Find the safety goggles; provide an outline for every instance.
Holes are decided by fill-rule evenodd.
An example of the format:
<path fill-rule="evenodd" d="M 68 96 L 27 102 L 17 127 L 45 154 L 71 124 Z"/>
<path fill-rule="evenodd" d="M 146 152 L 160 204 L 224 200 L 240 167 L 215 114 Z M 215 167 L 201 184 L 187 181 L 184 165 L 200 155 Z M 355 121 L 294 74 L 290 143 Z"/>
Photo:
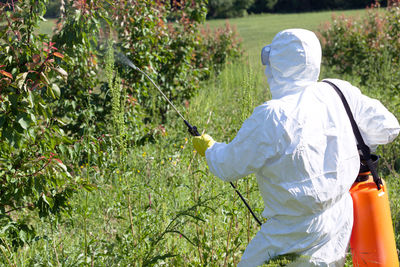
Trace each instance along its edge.
<path fill-rule="evenodd" d="M 264 46 L 261 51 L 261 59 L 262 65 L 267 65 L 269 62 L 269 58 L 271 47 L 271 45 L 266 45 L 268 46 Z"/>

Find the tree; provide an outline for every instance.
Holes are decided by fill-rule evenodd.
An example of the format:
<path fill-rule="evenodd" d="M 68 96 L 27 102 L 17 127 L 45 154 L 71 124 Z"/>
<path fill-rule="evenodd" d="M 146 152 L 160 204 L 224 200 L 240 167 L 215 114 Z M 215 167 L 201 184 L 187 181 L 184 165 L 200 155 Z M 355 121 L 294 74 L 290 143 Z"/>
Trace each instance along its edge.
<path fill-rule="evenodd" d="M 207 17 L 210 18 L 221 18 L 240 17 L 246 14 L 247 14 L 247 9 L 253 4 L 254 0 L 209 0 L 208 3 L 208 12 Z"/>

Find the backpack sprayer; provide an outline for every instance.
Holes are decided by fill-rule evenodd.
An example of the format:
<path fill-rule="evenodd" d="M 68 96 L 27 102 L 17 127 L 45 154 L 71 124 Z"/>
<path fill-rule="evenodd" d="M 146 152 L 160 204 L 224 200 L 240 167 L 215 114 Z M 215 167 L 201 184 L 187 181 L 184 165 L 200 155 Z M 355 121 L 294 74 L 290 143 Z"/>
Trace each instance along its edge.
<path fill-rule="evenodd" d="M 121 53 L 116 53 L 117 57 L 121 62 L 130 67 L 138 71 L 142 74 L 156 87 L 159 92 L 168 103 L 177 113 L 182 119 L 188 128 L 189 133 L 193 136 L 200 136 L 196 126 L 192 126 L 184 117 L 173 104 L 154 81 L 144 72 L 136 66 L 134 65 L 132 61 L 128 59 L 125 55 Z M 245 205 L 259 225 L 261 226 L 262 224 L 246 201 L 242 195 L 237 189 L 235 185 L 231 182 L 230 183 L 231 185 L 239 196 Z"/>
<path fill-rule="evenodd" d="M 358 177 L 355 181 L 350 190 L 354 208 L 354 221 L 350 241 L 350 245 L 352 253 L 353 265 L 359 267 L 376 267 L 380 266 L 391 267 L 399 267 L 399 264 L 390 210 L 388 195 L 385 182 L 379 176 L 376 169 L 378 164 L 379 157 L 371 153 L 369 148 L 365 143 L 346 99 L 342 92 L 335 84 L 327 80 L 323 81 L 330 84 L 340 97 L 350 121 L 353 131 L 357 141 L 357 146 L 361 154 L 361 163 Z"/>

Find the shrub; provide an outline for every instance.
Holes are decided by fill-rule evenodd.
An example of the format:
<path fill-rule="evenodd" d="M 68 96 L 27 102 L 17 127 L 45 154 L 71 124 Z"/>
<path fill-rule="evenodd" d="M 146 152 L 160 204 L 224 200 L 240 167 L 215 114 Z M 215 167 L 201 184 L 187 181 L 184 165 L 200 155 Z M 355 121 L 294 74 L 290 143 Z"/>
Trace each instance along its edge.
<path fill-rule="evenodd" d="M 35 230 L 30 224 L 28 218 L 37 214 L 44 218 L 69 208 L 68 201 L 72 194 L 81 184 L 71 176 L 71 168 L 67 168 L 70 162 L 63 157 L 63 149 L 68 149 L 72 142 L 60 127 L 61 121 L 53 115 L 52 107 L 58 103 L 60 95 L 59 85 L 63 84 L 68 75 L 60 66 L 64 58 L 63 52 L 45 35 L 39 35 L 35 33 L 38 24 L 45 11 L 46 1 L 21 1 L 9 3 L 0 4 L 0 13 L 3 14 L 0 23 L 0 62 L 5 65 L 0 66 L 0 231 L 2 239 L 1 243 L 11 243 L 14 249 L 26 242 L 29 242 L 34 235 Z"/>
<path fill-rule="evenodd" d="M 162 4 L 152 0 L 140 1 L 132 0 L 115 4 L 113 12 L 113 19 L 117 36 L 117 47 L 132 60 L 135 65 L 147 73 L 161 88 L 171 101 L 179 104 L 189 99 L 195 94 L 201 80 L 207 78 L 212 69 L 220 69 L 226 61 L 229 55 L 234 55 L 238 53 L 234 31 L 230 28 L 220 32 L 216 38 L 210 34 L 200 35 L 200 24 L 204 22 L 206 13 L 206 7 L 205 2 L 200 0 L 192 1 L 174 1 Z M 120 65 L 119 72 L 126 83 L 130 85 L 129 91 L 137 98 L 139 104 L 145 109 L 148 119 L 155 122 L 165 123 L 169 106 L 158 92 L 154 89 L 153 85 L 138 72 Z M 211 54 L 214 50 L 215 54 Z"/>
<path fill-rule="evenodd" d="M 201 28 L 201 33 L 198 37 L 199 44 L 196 48 L 195 53 L 195 64 L 198 68 L 207 70 L 203 72 L 202 79 L 208 79 L 211 72 L 218 74 L 223 68 L 228 59 L 235 60 L 240 58 L 242 53 L 238 36 L 235 27 L 232 27 L 227 21 L 224 28 L 218 28 L 211 30 L 209 26 Z"/>
<path fill-rule="evenodd" d="M 398 55 L 400 54 L 400 6 L 399 1 L 391 1 L 387 9 L 381 9 L 379 3 L 377 3 L 368 8 L 367 13 L 365 17 L 357 18 L 338 16 L 334 16 L 331 23 L 324 25 L 319 34 L 323 48 L 323 64 L 329 68 L 333 68 L 336 73 L 350 75 L 360 86 L 369 95 L 378 99 L 399 118 L 400 95 L 400 80 L 397 78 L 400 71 L 400 63 Z M 384 151 L 386 164 L 381 166 L 396 166 L 395 162 L 398 162 L 398 154 L 400 150 L 399 138 Z"/>
<path fill-rule="evenodd" d="M 334 66 L 338 72 L 359 75 L 362 85 L 366 85 L 373 80 L 385 76 L 391 76 L 387 71 L 394 73 L 398 73 L 399 67 L 399 60 L 398 55 L 400 51 L 400 8 L 398 3 L 394 3 L 385 10 L 381 10 L 379 4 L 374 5 L 368 9 L 366 17 L 359 19 L 341 16 L 334 16 L 331 24 L 326 24 L 320 33 L 324 54 L 324 63 L 328 66 Z M 400 81 L 394 81 L 394 88 L 399 89 Z M 383 69 L 386 73 L 378 73 Z M 390 91 L 397 93 L 394 89 Z M 388 64 L 392 67 L 387 68 Z"/>

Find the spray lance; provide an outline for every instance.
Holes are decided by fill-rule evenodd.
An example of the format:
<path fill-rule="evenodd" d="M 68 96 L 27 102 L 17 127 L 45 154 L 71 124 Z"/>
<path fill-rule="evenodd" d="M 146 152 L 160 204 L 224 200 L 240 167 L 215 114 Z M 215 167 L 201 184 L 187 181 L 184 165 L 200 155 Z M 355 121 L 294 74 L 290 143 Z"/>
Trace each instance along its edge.
<path fill-rule="evenodd" d="M 168 103 L 177 113 L 182 119 L 185 124 L 188 128 L 189 133 L 193 136 L 200 136 L 196 126 L 192 126 L 184 117 L 168 98 L 162 91 L 156 83 L 144 72 L 141 69 L 134 65 L 132 61 L 128 59 L 125 55 L 121 53 L 116 53 L 117 57 L 121 62 L 139 72 L 145 76 L 157 89 L 159 92 Z M 262 224 L 260 220 L 259 220 L 247 202 L 242 195 L 237 189 L 235 185 L 231 182 L 230 183 L 231 185 L 235 191 L 239 196 L 243 202 L 254 218 L 261 227 Z"/>

